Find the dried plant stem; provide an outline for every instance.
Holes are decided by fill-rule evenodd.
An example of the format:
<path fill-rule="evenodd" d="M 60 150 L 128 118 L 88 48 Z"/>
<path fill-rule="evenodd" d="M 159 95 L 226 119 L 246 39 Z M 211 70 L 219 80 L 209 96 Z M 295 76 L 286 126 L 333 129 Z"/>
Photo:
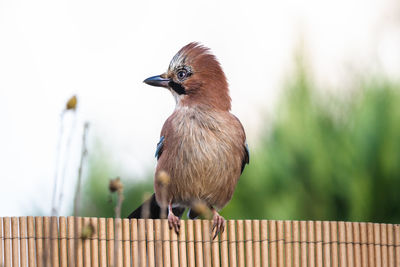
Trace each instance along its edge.
<path fill-rule="evenodd" d="M 63 135 L 63 131 L 64 117 L 65 111 L 64 109 L 60 115 L 60 123 L 59 132 L 56 150 L 56 158 L 54 174 L 54 183 L 52 200 L 51 213 L 52 216 L 57 216 L 58 214 L 58 210 L 56 206 L 57 187 L 58 183 L 59 164 L 61 151 L 61 144 Z"/>

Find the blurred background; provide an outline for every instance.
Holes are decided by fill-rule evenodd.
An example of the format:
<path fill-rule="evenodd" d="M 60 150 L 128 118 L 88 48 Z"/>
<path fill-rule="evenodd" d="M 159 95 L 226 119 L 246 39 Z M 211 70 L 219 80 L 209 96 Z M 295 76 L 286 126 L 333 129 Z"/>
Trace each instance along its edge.
<path fill-rule="evenodd" d="M 400 2 L 396 0 L 276 1 L 119 1 L 0 1 L 0 216 L 50 215 L 53 202 L 59 215 L 71 215 L 82 153 L 83 124 L 88 121 L 87 153 L 82 162 L 82 183 L 79 215 L 88 216 L 113 216 L 116 198 L 108 192 L 109 179 L 122 177 L 125 199 L 122 206 L 122 217 L 126 215 L 140 204 L 147 192 L 152 192 L 153 172 L 156 162 L 154 154 L 162 124 L 174 109 L 174 99 L 167 90 L 147 86 L 141 82 L 146 78 L 164 72 L 174 54 L 183 46 L 192 41 L 198 41 L 209 47 L 221 63 L 229 81 L 232 100 L 232 112 L 239 117 L 246 130 L 251 154 L 250 163 L 241 177 L 232 200 L 221 212 L 228 219 L 258 218 L 367 221 L 399 223 L 400 216 Z M 65 103 L 73 94 L 78 98 L 76 110 L 65 111 Z"/>

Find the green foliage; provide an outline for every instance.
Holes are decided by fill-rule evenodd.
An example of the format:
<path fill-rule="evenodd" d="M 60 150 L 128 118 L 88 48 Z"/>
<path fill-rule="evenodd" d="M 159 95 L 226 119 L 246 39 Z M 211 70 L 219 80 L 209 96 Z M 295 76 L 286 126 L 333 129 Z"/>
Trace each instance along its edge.
<path fill-rule="evenodd" d="M 354 88 L 347 98 L 326 97 L 326 90 L 317 91 L 301 68 L 296 76 L 286 87 L 273 122 L 269 122 L 259 141 L 252 140 L 250 165 L 247 166 L 239 182 L 232 200 L 222 212 L 226 218 L 237 219 L 265 218 L 272 219 L 343 220 L 385 222 L 400 222 L 400 96 L 399 85 L 378 81 L 360 84 L 359 88 Z M 108 180 L 118 175 L 104 168 L 106 159 L 91 163 L 89 178 L 85 186 L 84 209 L 83 214 L 87 216 L 113 216 L 113 209 L 116 201 L 109 203 Z M 126 216 L 141 203 L 145 191 L 152 192 L 152 178 L 148 177 L 145 182 L 128 184 L 125 180 L 125 198 L 122 214 Z"/>

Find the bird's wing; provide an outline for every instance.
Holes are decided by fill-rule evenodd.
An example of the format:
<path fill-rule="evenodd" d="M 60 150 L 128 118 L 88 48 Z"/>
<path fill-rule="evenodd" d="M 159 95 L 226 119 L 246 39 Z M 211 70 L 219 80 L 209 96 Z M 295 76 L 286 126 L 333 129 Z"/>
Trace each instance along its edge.
<path fill-rule="evenodd" d="M 163 149 L 164 141 L 165 137 L 163 136 L 161 136 L 159 142 L 157 144 L 156 153 L 155 151 L 155 156 L 157 159 L 157 161 L 160 157 L 162 153 Z"/>
<path fill-rule="evenodd" d="M 242 173 L 244 169 L 246 164 L 249 164 L 250 158 L 250 154 L 247 142 L 246 140 L 244 145 L 245 155 L 242 161 L 241 173 Z"/>

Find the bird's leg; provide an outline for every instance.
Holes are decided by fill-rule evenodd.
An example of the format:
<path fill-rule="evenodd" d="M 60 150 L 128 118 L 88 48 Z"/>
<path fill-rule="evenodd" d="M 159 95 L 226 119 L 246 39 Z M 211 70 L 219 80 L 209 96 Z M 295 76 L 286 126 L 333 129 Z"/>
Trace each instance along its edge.
<path fill-rule="evenodd" d="M 170 201 L 168 205 L 168 219 L 169 227 L 170 229 L 174 228 L 175 232 L 178 234 L 179 234 L 180 226 L 180 218 L 174 215 L 172 207 L 172 201 Z"/>
<path fill-rule="evenodd" d="M 212 230 L 213 232 L 215 228 L 215 233 L 213 237 L 214 240 L 215 238 L 219 233 L 223 233 L 225 228 L 225 223 L 226 225 L 225 219 L 220 215 L 219 214 L 216 209 L 212 207 L 211 210 L 213 214 L 213 225 Z"/>

